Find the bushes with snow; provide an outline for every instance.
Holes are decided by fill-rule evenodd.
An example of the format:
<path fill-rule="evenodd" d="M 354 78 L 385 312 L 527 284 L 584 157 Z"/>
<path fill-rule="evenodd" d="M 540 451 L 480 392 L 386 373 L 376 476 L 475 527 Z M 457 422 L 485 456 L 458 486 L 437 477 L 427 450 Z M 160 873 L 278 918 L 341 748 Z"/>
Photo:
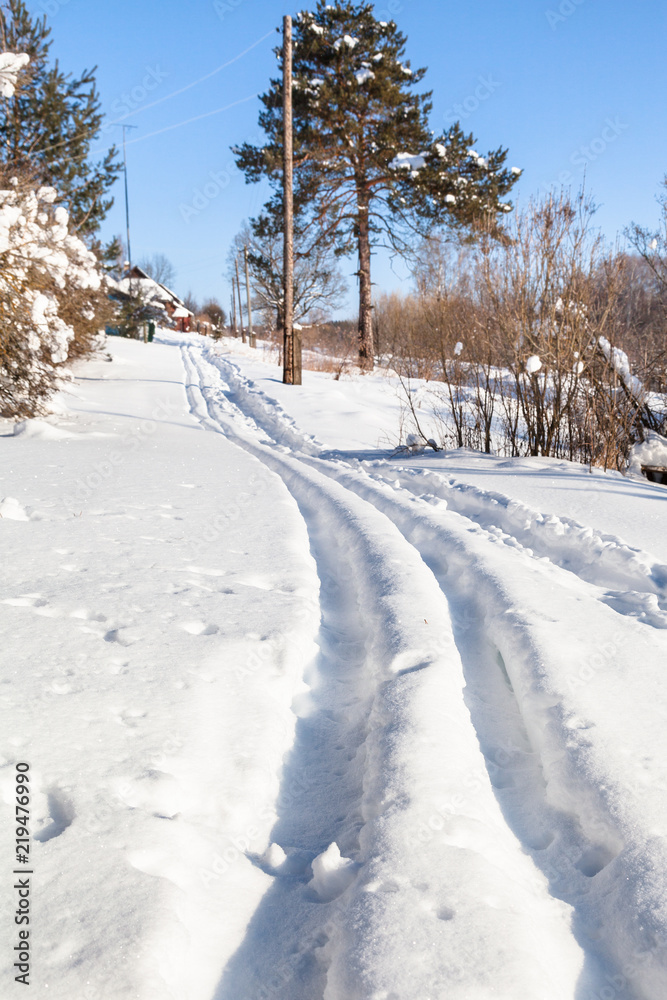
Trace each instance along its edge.
<path fill-rule="evenodd" d="M 500 241 L 481 235 L 475 246 L 464 246 L 456 257 L 431 245 L 418 275 L 420 295 L 404 306 L 381 300 L 378 319 L 382 339 L 393 341 L 393 365 L 404 373 L 435 380 L 430 401 L 440 416 L 442 444 L 507 454 L 554 456 L 623 470 L 631 447 L 648 430 L 660 430 L 665 418 L 661 401 L 648 393 L 625 352 L 619 348 L 625 316 L 622 301 L 624 258 L 609 251 L 591 227 L 593 208 L 582 195 L 577 200 L 564 193 L 530 203 L 510 220 Z M 387 319 L 391 330 L 382 338 L 382 326 Z"/>
<path fill-rule="evenodd" d="M 95 255 L 78 237 L 70 232 L 68 212 L 64 207 L 56 205 L 57 193 L 51 186 L 33 190 L 29 183 L 13 178 L 1 181 L 0 194 L 0 414 L 5 417 L 33 416 L 57 386 L 60 365 L 90 349 L 106 305 L 106 292 Z"/>

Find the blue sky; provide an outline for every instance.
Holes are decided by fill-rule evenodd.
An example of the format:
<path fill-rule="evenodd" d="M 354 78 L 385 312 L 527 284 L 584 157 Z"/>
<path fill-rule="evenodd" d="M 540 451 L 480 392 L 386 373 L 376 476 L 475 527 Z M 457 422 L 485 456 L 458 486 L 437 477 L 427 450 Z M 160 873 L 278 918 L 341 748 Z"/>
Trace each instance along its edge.
<path fill-rule="evenodd" d="M 408 37 L 407 55 L 413 66 L 428 66 L 425 88 L 433 90 L 433 129 L 457 119 L 476 136 L 478 151 L 507 146 L 510 164 L 525 169 L 514 194 L 521 200 L 559 181 L 578 188 L 584 178 L 599 207 L 597 222 L 610 240 L 632 221 L 650 225 L 657 222 L 656 194 L 667 169 L 667 117 L 664 110 L 667 75 L 664 47 L 667 25 L 667 5 L 661 0 L 645 0 L 635 5 L 619 0 L 469 0 L 455 3 L 420 0 L 380 0 L 375 6 L 379 19 L 394 19 Z M 230 145 L 246 140 L 259 141 L 257 97 L 277 68 L 273 51 L 283 14 L 298 12 L 280 0 L 159 0 L 34 0 L 27 5 L 34 14 L 46 13 L 53 35 L 53 53 L 64 69 L 77 73 L 96 64 L 98 84 L 109 122 L 129 114 L 128 153 L 133 259 L 162 251 L 177 268 L 176 290 L 182 295 L 191 290 L 199 299 L 214 294 L 227 308 L 229 296 L 225 261 L 230 241 L 245 219 L 258 212 L 267 194 L 262 185 L 248 186 L 234 166 Z M 374 278 L 379 289 L 409 289 L 409 276 L 381 257 L 376 260 Z M 120 182 L 115 189 L 116 202 L 103 229 L 105 238 L 124 231 L 124 200 Z M 355 278 L 351 278 L 347 315 L 355 311 Z M 108 128 L 102 144 L 121 134 L 121 128 Z M 210 73 L 211 77 L 175 96 L 170 96 Z"/>

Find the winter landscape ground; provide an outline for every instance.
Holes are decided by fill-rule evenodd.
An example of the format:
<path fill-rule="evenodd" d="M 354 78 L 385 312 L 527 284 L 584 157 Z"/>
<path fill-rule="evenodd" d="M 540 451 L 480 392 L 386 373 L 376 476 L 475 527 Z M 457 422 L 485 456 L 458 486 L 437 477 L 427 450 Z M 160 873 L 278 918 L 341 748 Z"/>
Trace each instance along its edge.
<path fill-rule="evenodd" d="M 282 386 L 278 369 L 235 343 L 164 332 L 156 344 L 108 338 L 112 359 L 82 362 L 50 418 L 3 425 L 0 438 L 1 628 L 2 927 L 10 929 L 17 902 L 12 853 L 16 762 L 31 764 L 32 996 L 71 1000 L 663 1000 L 667 994 L 667 685 L 667 541 L 664 530 L 667 490 L 642 480 L 546 459 L 501 459 L 460 452 L 392 456 L 401 413 L 396 386 L 381 374 L 341 378 L 306 371 L 304 387 Z M 24 995 L 4 960 L 0 996 Z"/>

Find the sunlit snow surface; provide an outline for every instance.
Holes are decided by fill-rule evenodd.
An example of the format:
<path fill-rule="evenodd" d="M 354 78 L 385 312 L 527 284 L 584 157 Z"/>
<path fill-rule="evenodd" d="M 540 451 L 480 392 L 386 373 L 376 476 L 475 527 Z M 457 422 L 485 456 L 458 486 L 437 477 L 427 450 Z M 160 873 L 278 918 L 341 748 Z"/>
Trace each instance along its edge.
<path fill-rule="evenodd" d="M 162 343 L 108 342 L 115 359 L 82 365 L 57 414 L 0 437 L 2 538 L 0 780 L 6 865 L 0 917 L 11 941 L 14 764 L 25 759 L 32 766 L 33 996 L 59 998 L 164 1000 L 524 1000 L 663 1000 L 667 993 L 666 761 L 667 543 L 664 537 L 665 488 L 552 460 L 502 460 L 460 452 L 391 456 L 400 432 L 398 385 L 380 375 L 345 377 L 306 372 L 303 387 L 283 387 L 278 368 L 238 345 L 165 334 Z M 0 996 L 21 995 L 5 961 Z"/>

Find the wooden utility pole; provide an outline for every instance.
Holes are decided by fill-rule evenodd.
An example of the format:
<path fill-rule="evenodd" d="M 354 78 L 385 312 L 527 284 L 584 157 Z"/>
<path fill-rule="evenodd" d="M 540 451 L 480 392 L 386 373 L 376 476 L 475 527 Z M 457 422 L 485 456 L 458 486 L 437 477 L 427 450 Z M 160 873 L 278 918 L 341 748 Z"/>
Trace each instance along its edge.
<path fill-rule="evenodd" d="M 238 329 L 236 309 L 235 279 L 232 276 L 232 289 L 231 304 L 232 310 L 233 326 L 234 336 L 238 338 Z"/>
<path fill-rule="evenodd" d="M 283 323 L 284 327 L 283 346 L 283 383 L 301 385 L 301 353 L 300 334 L 295 335 L 293 320 L 294 301 L 293 294 L 294 272 L 293 165 L 293 60 L 292 17 L 284 16 L 283 58 L 283 110 L 284 132 L 284 170 L 283 183 L 284 205 L 284 249 L 283 272 Z"/>
<path fill-rule="evenodd" d="M 256 340 L 253 328 L 250 289 L 249 269 L 248 258 L 248 250 L 247 246 L 244 246 L 245 271 L 247 300 L 248 330 L 249 343 L 251 348 L 256 347 Z"/>
<path fill-rule="evenodd" d="M 238 257 L 235 257 L 236 278 L 236 282 L 238 297 L 239 312 L 241 331 L 242 343 L 246 344 L 246 334 L 243 322 L 243 312 L 241 295 L 238 260 Z"/>

